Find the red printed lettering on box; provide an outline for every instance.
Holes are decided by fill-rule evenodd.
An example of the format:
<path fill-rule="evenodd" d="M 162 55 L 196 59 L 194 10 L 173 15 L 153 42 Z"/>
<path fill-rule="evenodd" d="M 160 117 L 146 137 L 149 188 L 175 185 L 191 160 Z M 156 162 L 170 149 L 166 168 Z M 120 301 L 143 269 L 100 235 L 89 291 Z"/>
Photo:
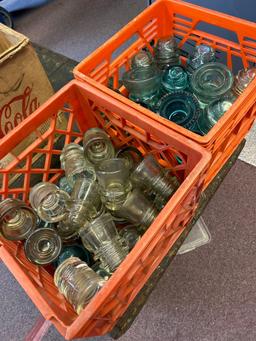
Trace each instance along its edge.
<path fill-rule="evenodd" d="M 0 110 L 0 138 L 5 135 L 13 129 L 23 120 L 35 111 L 40 105 L 37 97 L 32 95 L 32 87 L 27 86 L 23 93 L 14 97 L 7 103 L 2 106 Z"/>

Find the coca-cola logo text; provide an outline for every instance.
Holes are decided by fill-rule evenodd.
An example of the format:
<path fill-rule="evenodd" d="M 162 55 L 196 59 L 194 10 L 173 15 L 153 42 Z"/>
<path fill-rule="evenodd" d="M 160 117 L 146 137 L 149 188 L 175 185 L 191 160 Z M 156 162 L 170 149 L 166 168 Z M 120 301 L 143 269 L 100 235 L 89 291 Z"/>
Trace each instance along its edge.
<path fill-rule="evenodd" d="M 0 129 L 0 137 L 2 137 L 13 129 L 22 121 L 36 110 L 40 105 L 38 101 L 37 97 L 32 97 L 32 87 L 27 86 L 24 91 L 23 94 L 16 96 L 1 108 L 0 113 L 0 120 L 1 124 Z"/>

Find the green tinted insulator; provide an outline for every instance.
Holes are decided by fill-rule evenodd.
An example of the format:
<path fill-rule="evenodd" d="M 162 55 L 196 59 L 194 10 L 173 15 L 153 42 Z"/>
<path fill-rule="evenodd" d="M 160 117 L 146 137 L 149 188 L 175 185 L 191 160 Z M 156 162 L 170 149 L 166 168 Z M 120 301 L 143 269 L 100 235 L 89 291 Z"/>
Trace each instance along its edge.
<path fill-rule="evenodd" d="M 170 66 L 179 65 L 180 63 L 180 55 L 178 47 L 175 38 L 172 36 L 167 36 L 169 37 L 164 37 L 159 39 L 154 49 L 154 55 L 156 63 L 159 69 L 163 70 L 172 67 Z"/>
<path fill-rule="evenodd" d="M 195 96 L 188 92 L 184 91 L 178 91 L 173 93 L 165 95 L 160 101 L 159 108 L 159 114 L 163 117 L 185 128 L 190 129 L 193 127 L 199 116 L 201 111 L 199 103 Z"/>
<path fill-rule="evenodd" d="M 218 121 L 224 114 L 227 110 L 229 110 L 235 100 L 230 98 L 232 97 L 227 97 L 229 98 L 218 99 L 210 103 L 208 107 L 203 111 L 201 111 L 201 113 L 197 122 L 197 125 L 195 125 L 195 129 L 193 131 L 201 135 L 206 135 Z"/>
<path fill-rule="evenodd" d="M 201 114 L 194 126 L 191 130 L 197 134 L 203 136 L 207 134 L 211 129 L 212 127 L 211 123 L 208 118 L 206 110 L 202 110 L 201 113 Z"/>
<path fill-rule="evenodd" d="M 90 266 L 92 263 L 92 257 L 88 250 L 87 250 L 83 247 L 79 245 L 73 245 L 69 246 L 64 246 L 57 260 L 57 265 L 60 265 L 62 262 L 71 257 L 77 257 L 83 261 L 84 261 Z"/>
<path fill-rule="evenodd" d="M 211 63 L 205 64 L 200 67 L 192 74 L 191 81 L 191 86 L 192 90 L 197 97 L 202 103 L 207 104 L 216 99 L 218 99 L 228 93 L 232 87 L 233 83 L 233 75 L 231 71 L 224 64 L 218 63 Z"/>
<path fill-rule="evenodd" d="M 186 72 L 182 67 L 178 66 L 175 66 L 171 68 L 164 71 L 162 78 L 162 85 L 164 89 L 168 92 L 172 92 L 181 90 L 185 90 L 188 86 L 188 76 Z"/>
<path fill-rule="evenodd" d="M 157 112 L 159 100 L 163 97 L 166 92 L 161 88 L 154 93 L 154 94 L 150 96 L 144 96 L 143 98 L 139 98 L 135 96 L 131 95 L 129 95 L 129 98 L 134 102 L 142 106 L 143 107 L 148 109 L 154 112 Z"/>
<path fill-rule="evenodd" d="M 143 103 L 147 106 L 152 106 L 156 102 L 155 97 L 159 100 L 158 96 L 161 85 L 161 71 L 157 67 L 153 66 L 152 67 L 138 68 L 127 71 L 123 76 L 123 83 L 129 92 L 129 98 L 138 103 Z"/>
<path fill-rule="evenodd" d="M 153 58 L 149 51 L 145 51 L 141 50 L 132 58 L 131 63 L 131 67 L 132 69 L 149 67 L 152 66 L 153 62 Z"/>
<path fill-rule="evenodd" d="M 233 104 L 234 101 L 230 99 L 228 99 L 222 98 L 224 99 L 216 100 L 210 103 L 207 109 L 207 115 L 210 122 L 213 127 L 223 115 L 224 113 L 230 109 Z"/>

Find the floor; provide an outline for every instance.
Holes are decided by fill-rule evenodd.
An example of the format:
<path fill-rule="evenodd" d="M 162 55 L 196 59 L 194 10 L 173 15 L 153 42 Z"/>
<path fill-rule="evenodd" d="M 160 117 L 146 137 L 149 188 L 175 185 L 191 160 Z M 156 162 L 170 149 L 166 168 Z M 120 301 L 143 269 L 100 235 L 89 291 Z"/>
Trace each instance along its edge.
<path fill-rule="evenodd" d="M 159 283 L 142 311 L 132 326 L 120 341 L 168 340 L 183 341 L 256 341 L 256 294 L 255 290 L 256 274 L 255 252 L 256 244 L 256 232 L 255 228 L 256 216 L 255 198 L 256 188 L 256 155 L 256 127 L 248 139 L 248 144 L 244 151 L 208 206 L 203 216 L 212 236 L 212 242 L 192 252 L 177 256 L 172 264 Z M 24 33 L 36 42 L 76 60 L 80 60 L 91 52 L 125 24 L 146 6 L 147 0 L 93 0 L 79 0 L 73 1 L 55 0 L 44 7 L 20 14 L 15 19 L 16 29 Z M 0 262 L 0 276 L 1 280 L 0 295 L 1 306 L 0 331 L 0 341 L 18 341 L 23 340 L 39 313 L 4 265 Z M 52 327 L 42 341 L 63 341 L 63 339 Z M 109 337 L 101 337 L 88 340 L 109 341 Z M 215 6 L 219 2 L 206 1 L 208 7 Z M 199 0 L 190 1 L 196 3 L 203 2 Z"/>

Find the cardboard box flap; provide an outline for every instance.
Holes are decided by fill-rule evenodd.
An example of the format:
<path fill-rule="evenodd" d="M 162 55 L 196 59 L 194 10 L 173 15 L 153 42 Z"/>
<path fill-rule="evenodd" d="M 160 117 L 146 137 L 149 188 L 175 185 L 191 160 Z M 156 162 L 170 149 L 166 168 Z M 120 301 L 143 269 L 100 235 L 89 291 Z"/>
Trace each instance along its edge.
<path fill-rule="evenodd" d="M 17 32 L 6 26 L 2 24 L 0 24 L 0 64 L 2 63 L 20 50 L 29 43 L 29 38 L 28 38 L 22 34 Z"/>

